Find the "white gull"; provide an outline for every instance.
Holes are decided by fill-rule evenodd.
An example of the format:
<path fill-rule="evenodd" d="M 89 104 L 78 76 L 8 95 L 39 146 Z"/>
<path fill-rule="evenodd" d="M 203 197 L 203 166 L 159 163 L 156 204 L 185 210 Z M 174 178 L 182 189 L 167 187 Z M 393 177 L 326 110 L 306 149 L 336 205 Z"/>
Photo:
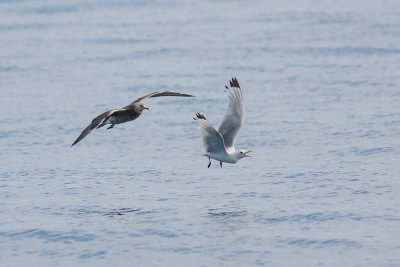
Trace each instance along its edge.
<path fill-rule="evenodd" d="M 228 109 L 219 127 L 218 131 L 212 126 L 203 114 L 197 112 L 195 120 L 199 123 L 203 138 L 203 142 L 206 152 L 204 156 L 208 157 L 209 161 L 208 168 L 210 168 L 211 164 L 210 158 L 219 161 L 222 169 L 222 162 L 231 163 L 235 163 L 242 158 L 251 156 L 246 154 L 252 151 L 246 150 L 236 150 L 234 146 L 234 140 L 243 123 L 244 117 L 244 109 L 241 89 L 236 78 L 232 78 L 230 82 L 230 87 L 225 86 L 228 91 L 229 104 Z"/>

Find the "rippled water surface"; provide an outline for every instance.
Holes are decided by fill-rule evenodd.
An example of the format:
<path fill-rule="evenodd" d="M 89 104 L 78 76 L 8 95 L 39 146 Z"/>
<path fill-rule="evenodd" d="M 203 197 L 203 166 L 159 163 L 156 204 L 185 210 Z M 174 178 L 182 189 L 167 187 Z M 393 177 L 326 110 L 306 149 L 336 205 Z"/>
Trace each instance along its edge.
<path fill-rule="evenodd" d="M 205 266 L 397 266 L 400 261 L 400 154 L 400 45 L 400 3 L 396 1 L 126 1 L 40 1 L 0 1 L 0 262 L 2 266 Z M 208 161 L 202 154 L 200 131 L 192 119 L 196 112 L 203 112 L 214 126 L 218 126 L 228 103 L 223 87 L 233 75 L 237 77 L 243 90 L 246 111 L 244 124 L 236 141 L 238 148 L 253 150 L 253 157 L 220 167 L 217 161 L 207 170 Z M 94 131 L 74 147 L 69 146 L 95 116 L 109 109 L 122 107 L 141 96 L 156 90 L 171 90 L 197 95 L 191 99 L 167 97 L 145 100 L 150 109 L 136 121 Z"/>

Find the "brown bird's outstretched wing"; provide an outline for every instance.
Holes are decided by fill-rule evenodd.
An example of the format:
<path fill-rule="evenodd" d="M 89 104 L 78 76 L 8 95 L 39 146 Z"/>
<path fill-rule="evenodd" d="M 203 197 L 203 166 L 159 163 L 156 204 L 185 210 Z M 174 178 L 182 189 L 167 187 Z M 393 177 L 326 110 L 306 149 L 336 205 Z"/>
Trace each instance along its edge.
<path fill-rule="evenodd" d="M 104 121 L 105 122 L 107 118 L 116 113 L 122 111 L 119 109 L 113 109 L 115 110 L 110 110 L 105 112 L 93 119 L 90 125 L 85 128 L 79 136 L 74 142 L 71 146 L 72 147 L 73 146 L 80 141 L 90 133 L 93 129 L 98 128 L 99 128 L 105 125 Z"/>
<path fill-rule="evenodd" d="M 143 100 L 147 98 L 155 97 L 166 96 L 173 96 L 190 97 L 194 97 L 193 95 L 185 94 L 180 93 L 171 91 L 157 91 L 159 92 L 154 92 L 141 97 L 134 101 L 133 103 L 142 101 Z"/>

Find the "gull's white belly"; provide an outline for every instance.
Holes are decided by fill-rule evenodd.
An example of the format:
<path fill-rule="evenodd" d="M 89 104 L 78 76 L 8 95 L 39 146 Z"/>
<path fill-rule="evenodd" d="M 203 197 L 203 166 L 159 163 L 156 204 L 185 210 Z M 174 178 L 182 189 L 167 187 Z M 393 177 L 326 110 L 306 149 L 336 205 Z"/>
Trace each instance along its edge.
<path fill-rule="evenodd" d="M 209 153 L 209 152 L 203 155 L 206 156 L 215 160 L 216 160 L 228 163 L 236 163 L 237 161 L 236 159 L 232 157 L 228 154 L 223 154 Z"/>

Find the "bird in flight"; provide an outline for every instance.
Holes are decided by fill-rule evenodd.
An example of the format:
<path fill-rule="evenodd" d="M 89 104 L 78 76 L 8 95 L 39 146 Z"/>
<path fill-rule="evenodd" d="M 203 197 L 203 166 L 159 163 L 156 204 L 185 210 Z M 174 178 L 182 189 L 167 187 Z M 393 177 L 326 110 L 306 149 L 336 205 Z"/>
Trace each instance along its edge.
<path fill-rule="evenodd" d="M 148 98 L 166 96 L 195 97 L 192 95 L 169 91 L 160 91 L 151 93 L 139 98 L 130 104 L 123 108 L 110 110 L 103 113 L 92 120 L 91 124 L 84 129 L 77 139 L 73 142 L 72 147 L 76 144 L 89 134 L 93 129 L 97 129 L 106 125 L 107 124 L 112 124 L 107 129 L 113 128 L 115 124 L 119 124 L 134 120 L 138 118 L 142 113 L 144 109 L 149 109 L 142 101 Z"/>
<path fill-rule="evenodd" d="M 219 127 L 218 131 L 212 126 L 203 114 L 197 113 L 194 119 L 197 121 L 202 133 L 203 143 L 206 153 L 202 155 L 208 157 L 209 161 L 208 168 L 210 168 L 211 164 L 210 158 L 219 161 L 222 169 L 222 162 L 231 163 L 235 163 L 239 160 L 245 157 L 251 157 L 248 153 L 252 151 L 246 150 L 236 150 L 234 146 L 234 140 L 243 123 L 244 117 L 244 110 L 242 92 L 238 82 L 236 78 L 232 78 L 230 82 L 230 87 L 225 86 L 228 91 L 229 105 L 226 113 Z"/>

